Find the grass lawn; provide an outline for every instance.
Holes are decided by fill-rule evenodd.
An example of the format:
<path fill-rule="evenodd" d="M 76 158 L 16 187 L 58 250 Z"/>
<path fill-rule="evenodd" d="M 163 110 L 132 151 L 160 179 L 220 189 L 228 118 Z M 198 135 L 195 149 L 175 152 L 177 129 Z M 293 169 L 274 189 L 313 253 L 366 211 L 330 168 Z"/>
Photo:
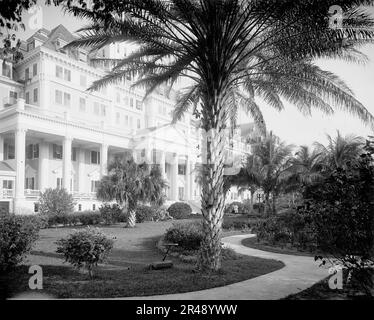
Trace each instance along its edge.
<path fill-rule="evenodd" d="M 254 238 L 248 238 L 243 240 L 242 243 L 245 246 L 251 248 L 274 253 L 285 254 L 299 256 L 308 256 L 313 257 L 317 254 L 306 251 L 300 251 L 296 249 L 287 247 L 274 246 L 269 244 L 262 243 L 257 241 L 257 237 L 252 237 Z"/>
<path fill-rule="evenodd" d="M 30 276 L 27 272 L 29 265 L 39 264 L 43 269 L 43 289 L 41 293 L 57 298 L 93 298 L 141 296 L 187 292 L 222 286 L 256 277 L 279 269 L 284 266 L 281 262 L 277 261 L 244 256 L 228 261 L 224 261 L 220 272 L 208 275 L 195 273 L 193 265 L 180 262 L 175 259 L 173 269 L 153 271 L 146 269 L 150 263 L 161 260 L 163 256 L 156 248 L 156 243 L 167 228 L 171 226 L 171 222 L 150 223 L 137 224 L 135 229 L 126 229 L 119 225 L 100 228 L 108 235 L 116 238 L 114 247 L 107 264 L 99 266 L 95 280 L 90 281 L 86 273 L 74 269 L 68 264 L 63 262 L 62 257 L 56 253 L 56 246 L 55 241 L 68 235 L 74 228 L 45 229 L 40 231 L 40 237 L 24 265 L 18 268 L 13 274 L 0 278 L 0 292 L 1 298 L 14 296 L 21 293 L 30 293 L 28 282 Z"/>

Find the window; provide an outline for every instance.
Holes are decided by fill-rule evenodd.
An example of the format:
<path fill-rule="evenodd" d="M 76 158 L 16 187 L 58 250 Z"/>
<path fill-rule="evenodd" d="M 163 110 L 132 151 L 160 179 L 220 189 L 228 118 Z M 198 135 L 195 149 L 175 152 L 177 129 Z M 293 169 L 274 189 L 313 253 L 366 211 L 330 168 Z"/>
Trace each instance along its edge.
<path fill-rule="evenodd" d="M 92 206 L 92 210 L 95 211 L 96 209 L 96 205 L 94 203 Z"/>
<path fill-rule="evenodd" d="M 27 177 L 25 180 L 25 189 L 34 190 L 35 186 L 35 178 L 33 177 Z"/>
<path fill-rule="evenodd" d="M 71 71 L 67 69 L 64 69 L 64 79 L 65 81 L 69 81 L 70 83 L 71 79 Z"/>
<path fill-rule="evenodd" d="M 56 66 L 56 77 L 62 79 L 63 77 L 63 68 L 60 66 Z"/>
<path fill-rule="evenodd" d="M 104 116 L 105 118 L 106 114 L 106 106 L 105 105 L 101 105 L 101 116 Z"/>
<path fill-rule="evenodd" d="M 38 88 L 35 88 L 33 91 L 33 101 L 34 103 L 38 102 Z"/>
<path fill-rule="evenodd" d="M 129 117 L 127 114 L 125 117 L 125 125 L 128 126 L 129 124 Z"/>
<path fill-rule="evenodd" d="M 120 100 L 120 94 L 118 93 L 116 93 L 116 102 L 119 103 L 120 103 L 121 98 Z"/>
<path fill-rule="evenodd" d="M 79 51 L 79 60 L 83 62 L 87 62 L 87 54 L 85 52 Z"/>
<path fill-rule="evenodd" d="M 137 129 L 140 129 L 141 128 L 141 124 L 140 119 L 137 119 Z"/>
<path fill-rule="evenodd" d="M 33 64 L 33 77 L 36 76 L 37 76 L 37 64 L 35 64 L 37 63 Z"/>
<path fill-rule="evenodd" d="M 124 97 L 124 103 L 126 107 L 129 105 L 129 98 L 128 97 Z"/>
<path fill-rule="evenodd" d="M 85 75 L 80 75 L 80 86 L 85 87 L 87 87 L 87 79 Z"/>
<path fill-rule="evenodd" d="M 29 159 L 38 159 L 39 157 L 39 145 L 37 144 L 29 144 L 26 148 L 26 158 Z"/>
<path fill-rule="evenodd" d="M 101 181 L 91 181 L 91 193 L 96 193 L 97 189 L 99 185 L 99 182 Z M 93 210 L 95 210 L 94 208 Z"/>
<path fill-rule="evenodd" d="M 72 149 L 71 158 L 72 161 L 77 161 L 77 150 L 74 146 Z"/>
<path fill-rule="evenodd" d="M 26 92 L 25 97 L 25 103 L 28 104 L 30 103 L 30 93 L 28 92 Z"/>
<path fill-rule="evenodd" d="M 81 112 L 85 112 L 86 110 L 86 100 L 84 98 L 80 98 L 80 102 L 79 111 Z"/>
<path fill-rule="evenodd" d="M 94 105 L 94 113 L 95 115 L 99 115 L 100 110 L 100 106 L 99 103 L 95 102 Z"/>
<path fill-rule="evenodd" d="M 35 47 L 35 41 L 31 41 L 31 42 L 27 44 L 27 51 L 30 51 L 34 49 Z"/>
<path fill-rule="evenodd" d="M 39 211 L 39 204 L 40 203 L 36 202 L 34 204 L 34 213 L 38 213 Z"/>
<path fill-rule="evenodd" d="M 133 129 L 133 118 L 131 117 L 129 117 L 129 124 L 131 129 Z"/>
<path fill-rule="evenodd" d="M 13 188 L 13 181 L 11 180 L 3 180 L 3 189 L 5 189 L 12 190 Z"/>
<path fill-rule="evenodd" d="M 67 93 L 64 93 L 64 106 L 70 107 L 71 95 Z"/>
<path fill-rule="evenodd" d="M 178 175 L 185 175 L 186 173 L 186 165 L 184 164 L 178 164 Z"/>
<path fill-rule="evenodd" d="M 2 71 L 2 75 L 6 77 L 11 78 L 12 73 L 12 69 L 10 65 L 5 61 L 3 61 L 2 67 L 3 65 Z"/>
<path fill-rule="evenodd" d="M 53 144 L 53 158 L 56 159 L 62 159 L 63 153 L 63 149 L 61 145 L 59 145 Z"/>
<path fill-rule="evenodd" d="M 63 179 L 61 178 L 57 178 L 56 184 L 56 188 L 58 189 L 62 189 L 63 187 Z"/>
<path fill-rule="evenodd" d="M 4 144 L 4 148 L 6 152 L 6 156 L 5 160 L 8 160 L 15 159 L 15 146 L 13 145 Z"/>
<path fill-rule="evenodd" d="M 58 90 L 55 90 L 55 103 L 58 104 L 62 104 L 62 91 Z"/>
<path fill-rule="evenodd" d="M 29 68 L 26 68 L 25 71 L 25 79 L 26 81 L 30 79 L 29 74 Z"/>
<path fill-rule="evenodd" d="M 136 109 L 141 110 L 142 110 L 142 102 L 137 100 L 136 103 Z"/>
<path fill-rule="evenodd" d="M 134 103 L 133 98 L 130 98 L 130 107 L 133 108 L 134 107 Z"/>
<path fill-rule="evenodd" d="M 91 164 L 100 164 L 100 152 L 95 151 L 91 151 Z"/>
<path fill-rule="evenodd" d="M 9 93 L 9 97 L 15 99 L 17 99 L 18 95 L 18 93 L 14 91 L 10 91 Z"/>
<path fill-rule="evenodd" d="M 116 112 L 116 124 L 120 124 L 120 113 L 118 112 Z"/>
<path fill-rule="evenodd" d="M 82 211 L 82 205 L 80 204 L 78 204 L 78 211 Z"/>

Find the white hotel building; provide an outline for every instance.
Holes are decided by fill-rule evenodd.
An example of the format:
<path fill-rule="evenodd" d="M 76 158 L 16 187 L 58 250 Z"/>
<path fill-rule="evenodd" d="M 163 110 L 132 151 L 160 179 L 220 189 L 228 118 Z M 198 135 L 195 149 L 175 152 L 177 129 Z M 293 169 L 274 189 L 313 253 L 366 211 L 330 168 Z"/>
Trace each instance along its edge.
<path fill-rule="evenodd" d="M 51 31 L 44 29 L 39 30 L 23 44 L 24 59 L 14 65 L 7 61 L 0 60 L 0 211 L 7 211 L 19 214 L 29 214 L 38 210 L 36 204 L 40 193 L 47 188 L 64 188 L 73 194 L 76 202 L 76 210 L 96 210 L 100 204 L 95 197 L 95 190 L 98 182 L 107 172 L 107 164 L 115 157 L 131 154 L 139 161 L 159 164 L 163 175 L 169 184 L 165 194 L 169 201 L 185 201 L 196 207 L 199 201 L 201 189 L 196 178 L 195 166 L 200 160 L 201 133 L 191 115 L 187 114 L 184 119 L 175 125 L 170 124 L 175 95 L 172 91 L 169 99 L 161 90 L 149 96 L 143 103 L 144 91 L 130 88 L 131 79 L 127 79 L 124 83 L 94 93 L 85 91 L 91 83 L 105 75 L 106 70 L 93 66 L 90 60 L 91 55 L 82 49 L 65 52 L 60 48 L 75 38 L 64 26 L 60 25 Z M 126 47 L 111 45 L 95 54 L 102 57 L 123 57 L 126 53 Z M 239 129 L 233 143 L 234 152 L 248 152 L 248 147 L 242 140 Z M 237 190 L 228 195 L 232 201 L 237 198 Z"/>

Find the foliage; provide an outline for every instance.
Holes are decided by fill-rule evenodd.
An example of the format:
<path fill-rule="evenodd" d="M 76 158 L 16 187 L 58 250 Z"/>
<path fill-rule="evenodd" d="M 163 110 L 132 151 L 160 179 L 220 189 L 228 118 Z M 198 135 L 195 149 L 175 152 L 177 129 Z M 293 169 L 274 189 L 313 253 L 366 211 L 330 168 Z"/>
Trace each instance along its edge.
<path fill-rule="evenodd" d="M 363 154 L 357 160 L 345 163 L 344 167 L 339 167 L 333 170 L 326 178 L 323 183 L 310 187 L 308 191 L 309 198 L 305 200 L 304 211 L 308 214 L 313 214 L 318 247 L 327 255 L 331 255 L 347 269 L 357 274 L 367 273 L 368 267 L 374 267 L 374 197 L 374 180 L 373 141 L 368 141 Z M 366 293 L 371 294 L 368 288 L 372 286 L 372 278 L 368 277 L 363 283 Z"/>
<path fill-rule="evenodd" d="M 107 204 L 103 204 L 99 209 L 101 216 L 103 220 L 104 224 L 109 225 L 122 222 L 127 222 L 126 214 L 122 208 L 117 204 L 111 204 L 113 205 Z"/>
<path fill-rule="evenodd" d="M 26 254 L 31 250 L 32 246 L 37 239 L 40 226 L 39 222 L 37 219 L 21 216 L 8 215 L 0 217 L 0 272 L 8 272 L 14 268 L 17 265 L 22 262 Z"/>
<path fill-rule="evenodd" d="M 111 250 L 112 250 L 114 241 L 108 237 L 98 229 L 92 229 L 88 227 L 88 228 L 84 230 L 76 231 L 68 236 L 66 239 L 61 239 L 56 242 L 58 247 L 56 252 L 64 255 L 65 261 L 70 263 L 77 268 L 86 268 L 88 271 L 91 278 L 94 276 L 94 268 L 96 268 L 98 264 L 105 262 Z"/>
<path fill-rule="evenodd" d="M 251 224 L 249 220 L 250 219 L 232 219 L 228 217 L 225 217 L 223 221 L 222 228 L 228 230 L 247 230 L 251 228 Z"/>
<path fill-rule="evenodd" d="M 182 202 L 176 202 L 172 204 L 167 210 L 171 217 L 178 220 L 185 219 L 187 219 L 192 213 L 192 209 L 190 205 L 186 203 Z"/>
<path fill-rule="evenodd" d="M 73 213 L 74 209 L 75 202 L 74 201 L 73 196 L 64 189 L 54 189 L 48 188 L 44 192 L 40 194 L 39 203 L 39 210 L 40 214 L 45 215 L 54 219 L 63 221 L 69 214 Z"/>
<path fill-rule="evenodd" d="M 188 251 L 194 251 L 199 249 L 203 236 L 202 226 L 201 222 L 193 222 L 189 223 L 174 223 L 172 227 L 167 230 L 165 236 L 165 241 L 178 244 L 178 248 Z"/>

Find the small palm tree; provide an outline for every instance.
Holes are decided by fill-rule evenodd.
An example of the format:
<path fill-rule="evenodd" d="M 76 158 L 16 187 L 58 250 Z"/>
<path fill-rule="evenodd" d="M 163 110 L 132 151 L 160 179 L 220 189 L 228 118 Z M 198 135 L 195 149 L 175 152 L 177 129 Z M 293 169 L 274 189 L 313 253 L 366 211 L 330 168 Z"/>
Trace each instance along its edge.
<path fill-rule="evenodd" d="M 131 42 L 138 44 L 137 49 L 128 56 L 121 59 L 98 59 L 98 63 L 112 61 L 112 70 L 101 79 L 93 83 L 91 89 L 96 90 L 109 84 L 120 83 L 130 75 L 138 77 L 133 85 L 145 85 L 149 94 L 162 85 L 172 85 L 181 77 L 189 81 L 190 85 L 181 92 L 175 108 L 174 119 L 180 119 L 184 112 L 192 108 L 201 119 L 202 129 L 212 134 L 212 140 L 207 145 L 206 172 L 202 188 L 203 239 L 199 256 L 199 269 L 210 271 L 219 270 L 221 259 L 221 230 L 225 200 L 223 191 L 224 177 L 225 129 L 236 115 L 241 103 L 260 125 L 263 121 L 261 111 L 254 98 L 259 97 L 277 110 L 283 110 L 282 97 L 298 107 L 306 115 L 316 108 L 331 114 L 336 106 L 359 116 L 363 121 L 374 123 L 372 115 L 355 99 L 347 86 L 334 75 L 317 67 L 312 61 L 315 57 L 341 58 L 351 61 L 362 61 L 363 57 L 354 47 L 369 42 L 374 36 L 374 32 L 368 30 L 362 31 L 356 27 L 372 27 L 373 21 L 357 6 L 371 2 L 366 0 L 320 1 L 317 6 L 314 0 L 297 1 L 291 0 L 244 1 L 240 0 L 133 0 L 104 2 L 100 0 L 93 0 L 93 10 L 73 5 L 69 10 L 79 17 L 90 20 L 90 24 L 80 30 L 80 37 L 67 47 L 90 47 L 93 52 L 112 43 Z M 349 18 L 349 26 L 346 30 L 330 28 L 326 18 L 330 7 L 340 3 Z"/>
<path fill-rule="evenodd" d="M 135 227 L 136 221 L 136 210 L 139 202 L 148 201 L 154 203 L 161 203 L 166 182 L 162 178 L 158 168 L 152 168 L 150 172 L 148 166 L 145 164 L 138 164 L 132 159 L 115 159 L 108 167 L 109 174 L 103 177 L 98 187 L 97 194 L 97 198 L 103 201 L 111 201 L 115 200 L 122 209 L 128 213 L 128 227 Z"/>

